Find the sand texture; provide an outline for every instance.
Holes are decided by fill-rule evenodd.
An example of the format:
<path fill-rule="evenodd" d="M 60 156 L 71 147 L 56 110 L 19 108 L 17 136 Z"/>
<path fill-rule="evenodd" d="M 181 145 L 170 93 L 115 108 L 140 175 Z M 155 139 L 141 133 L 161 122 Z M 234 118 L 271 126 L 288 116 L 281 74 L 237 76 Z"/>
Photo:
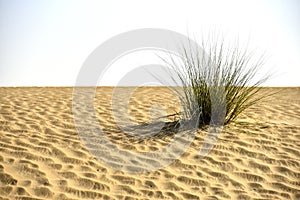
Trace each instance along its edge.
<path fill-rule="evenodd" d="M 198 154 L 207 131 L 203 130 L 198 131 L 192 145 L 187 148 L 184 154 L 170 165 L 158 170 L 140 174 L 133 174 L 114 169 L 99 161 L 85 148 L 77 132 L 72 111 L 72 88 L 0 88 L 0 199 L 143 199 L 273 199 L 300 199 L 300 88 L 263 88 L 266 90 L 278 93 L 257 105 L 251 107 L 243 113 L 237 121 L 225 127 L 212 151 L 203 159 Z M 100 125 L 109 138 L 121 149 L 136 152 L 147 152 L 154 151 L 168 144 L 172 136 L 138 139 L 128 137 L 119 129 L 111 111 L 111 100 L 112 88 L 108 87 L 97 88 L 95 103 L 95 110 Z M 145 87 L 135 91 L 134 95 L 130 98 L 128 112 L 137 126 L 152 122 L 148 112 L 154 102 L 159 103 L 166 109 L 166 114 L 171 114 L 178 109 L 178 102 L 166 87 Z M 125 99 L 127 89 L 123 87 Z M 152 162 L 160 162 L 155 157 Z M 173 117 L 169 117 L 167 121 L 171 122 Z"/>

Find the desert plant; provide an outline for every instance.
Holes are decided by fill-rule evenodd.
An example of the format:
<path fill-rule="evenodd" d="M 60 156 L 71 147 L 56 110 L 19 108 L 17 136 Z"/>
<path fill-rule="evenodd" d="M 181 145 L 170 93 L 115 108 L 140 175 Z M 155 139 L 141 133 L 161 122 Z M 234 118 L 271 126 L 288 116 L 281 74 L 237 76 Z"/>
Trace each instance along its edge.
<path fill-rule="evenodd" d="M 261 85 L 269 78 L 269 74 L 255 81 L 258 71 L 264 63 L 264 55 L 257 57 L 253 51 L 249 51 L 246 47 L 242 48 L 237 41 L 232 45 L 224 42 L 224 39 L 216 39 L 209 42 L 202 41 L 201 46 L 193 46 L 191 41 L 188 45 L 181 45 L 182 57 L 177 57 L 170 53 L 168 59 L 162 58 L 166 64 L 170 66 L 172 79 L 181 87 L 182 91 L 177 92 L 183 105 L 183 109 L 180 114 L 184 119 L 194 117 L 195 110 L 199 110 L 198 118 L 199 126 L 211 124 L 227 124 L 236 120 L 239 115 L 246 109 L 268 95 L 256 95 L 261 89 Z M 212 113 L 217 113 L 214 118 L 212 122 Z"/>

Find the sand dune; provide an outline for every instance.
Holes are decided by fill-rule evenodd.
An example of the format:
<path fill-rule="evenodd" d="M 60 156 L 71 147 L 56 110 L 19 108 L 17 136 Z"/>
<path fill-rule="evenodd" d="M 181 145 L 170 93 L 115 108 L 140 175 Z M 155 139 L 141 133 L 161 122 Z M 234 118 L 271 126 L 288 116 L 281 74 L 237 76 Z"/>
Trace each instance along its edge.
<path fill-rule="evenodd" d="M 262 102 L 246 110 L 236 122 L 224 127 L 217 143 L 211 152 L 204 159 L 198 155 L 206 134 L 206 130 L 199 130 L 193 143 L 189 146 L 181 157 L 165 168 L 140 174 L 127 173 L 114 169 L 99 161 L 85 148 L 77 132 L 74 122 L 72 111 L 72 88 L 0 88 L 0 199 L 208 199 L 300 199 L 300 88 L 264 88 L 278 93 Z M 111 102 L 112 88 L 108 87 L 97 88 L 95 100 L 95 111 L 101 127 L 113 143 L 122 149 L 134 152 L 149 152 L 157 150 L 169 143 L 174 136 L 158 137 L 139 139 L 123 134 L 111 112 Z M 151 122 L 149 111 L 154 102 L 161 104 L 169 115 L 179 110 L 178 102 L 166 87 L 145 87 L 135 91 L 134 95 L 130 97 L 128 113 L 136 126 L 142 126 Z M 123 88 L 124 94 L 123 98 L 127 98 L 126 88 Z M 111 158 L 114 163 L 118 164 L 118 158 Z M 152 162 L 161 162 L 154 157 Z M 172 122 L 172 115 L 166 120 Z M 124 112 L 124 108 L 120 108 L 120 112 Z"/>

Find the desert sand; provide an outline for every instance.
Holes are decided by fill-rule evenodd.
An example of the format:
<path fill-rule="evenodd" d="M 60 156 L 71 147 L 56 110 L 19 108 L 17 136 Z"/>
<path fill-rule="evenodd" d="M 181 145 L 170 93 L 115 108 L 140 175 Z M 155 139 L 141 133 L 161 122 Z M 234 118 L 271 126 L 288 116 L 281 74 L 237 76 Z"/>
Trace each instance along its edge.
<path fill-rule="evenodd" d="M 233 123 L 224 127 L 217 143 L 209 154 L 203 158 L 199 157 L 199 153 L 205 134 L 205 130 L 199 130 L 194 141 L 182 156 L 170 165 L 158 170 L 139 174 L 133 174 L 114 169 L 97 160 L 83 145 L 75 127 L 72 111 L 72 88 L 60 87 L 55 88 L 45 87 L 28 87 L 12 88 L 0 88 L 0 199 L 178 199 L 300 199 L 300 88 L 263 88 L 277 94 L 248 109 Z M 111 96 L 113 87 L 98 87 L 95 102 L 96 112 L 100 125 L 112 141 L 122 149 L 139 152 L 148 151 L 155 151 L 168 143 L 171 136 L 153 138 L 140 141 L 129 138 L 120 131 L 111 113 Z M 166 87 L 145 87 L 137 90 L 130 99 L 129 114 L 137 125 L 150 122 L 149 109 L 154 102 L 159 103 L 171 114 L 178 108 L 178 103 Z"/>

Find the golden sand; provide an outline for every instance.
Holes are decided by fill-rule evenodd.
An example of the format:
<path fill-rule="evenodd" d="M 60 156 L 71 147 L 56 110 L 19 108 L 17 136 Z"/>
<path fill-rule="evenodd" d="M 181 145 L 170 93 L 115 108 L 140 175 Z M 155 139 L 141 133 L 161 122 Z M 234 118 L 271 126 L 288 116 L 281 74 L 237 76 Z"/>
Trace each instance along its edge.
<path fill-rule="evenodd" d="M 212 151 L 204 158 L 199 157 L 199 152 L 206 131 L 198 131 L 196 138 L 183 156 L 176 160 L 170 165 L 158 170 L 140 174 L 131 174 L 116 170 L 97 160 L 83 145 L 77 133 L 72 114 L 72 88 L 0 88 L 0 199 L 177 199 L 300 199 L 300 88 L 267 88 L 263 90 L 275 91 L 279 93 L 245 111 L 236 122 L 224 127 L 219 139 Z M 120 148 L 132 151 L 154 151 L 167 144 L 168 138 L 157 138 L 149 140 L 134 142 L 121 134 L 111 113 L 111 103 L 110 99 L 112 91 L 110 87 L 97 88 L 95 103 L 98 120 L 106 134 Z M 166 114 L 172 114 L 178 107 L 175 100 L 166 88 L 146 87 L 138 90 L 130 99 L 129 112 L 136 125 L 150 122 L 149 109 L 154 102 L 160 103 L 167 110 Z"/>

